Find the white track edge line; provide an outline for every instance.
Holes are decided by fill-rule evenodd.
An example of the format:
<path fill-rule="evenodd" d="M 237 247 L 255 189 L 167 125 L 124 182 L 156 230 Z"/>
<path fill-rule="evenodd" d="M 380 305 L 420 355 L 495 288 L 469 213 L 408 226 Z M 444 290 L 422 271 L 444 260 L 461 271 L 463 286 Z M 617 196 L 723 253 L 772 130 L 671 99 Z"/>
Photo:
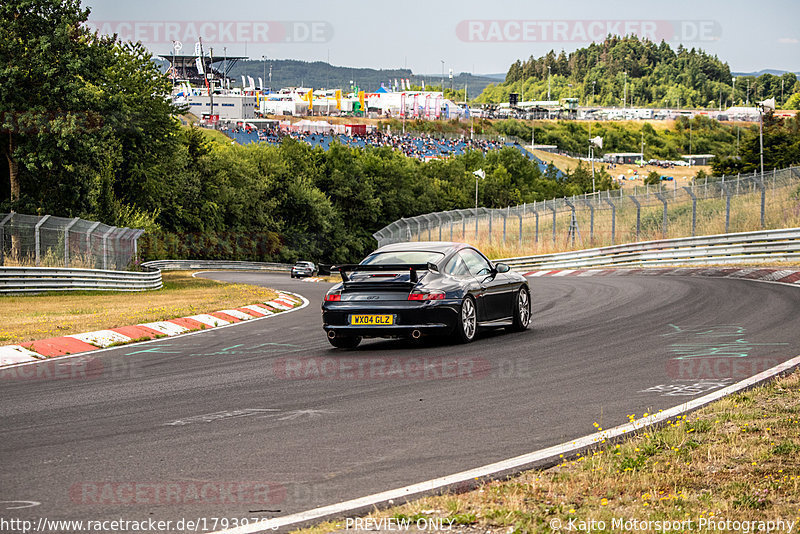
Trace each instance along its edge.
<path fill-rule="evenodd" d="M 698 398 L 638 420 L 551 447 L 473 469 L 399 488 L 343 502 L 285 516 L 258 523 L 213 532 L 210 534 L 249 534 L 263 532 L 273 532 L 279 528 L 346 513 L 346 512 L 384 503 L 390 500 L 399 499 L 511 470 L 582 449 L 605 440 L 622 436 L 693 410 L 769 379 L 800 365 L 800 355 L 746 379 Z"/>
<path fill-rule="evenodd" d="M 8 365 L 0 367 L 0 372 L 10 369 L 24 366 L 33 365 L 56 360 L 60 361 L 78 357 L 82 357 L 91 356 L 110 351 L 130 347 L 134 347 L 164 341 L 168 339 L 184 338 L 189 336 L 206 333 L 244 324 L 252 324 L 260 320 L 266 319 L 283 315 L 307 307 L 310 303 L 305 297 L 299 294 L 288 291 L 280 291 L 280 292 L 298 297 L 303 302 L 300 306 L 287 310 L 270 314 L 263 317 L 255 317 L 251 320 L 243 321 L 179 334 L 174 336 L 166 336 L 140 342 L 128 344 L 61 356 L 51 357 L 44 357 L 38 360 Z"/>

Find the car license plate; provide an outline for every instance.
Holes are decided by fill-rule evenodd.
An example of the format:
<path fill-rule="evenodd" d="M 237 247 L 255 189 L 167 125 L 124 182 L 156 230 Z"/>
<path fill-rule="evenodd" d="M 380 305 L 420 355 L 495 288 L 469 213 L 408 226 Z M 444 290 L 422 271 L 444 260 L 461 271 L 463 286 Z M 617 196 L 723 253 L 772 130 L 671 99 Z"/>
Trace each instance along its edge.
<path fill-rule="evenodd" d="M 350 315 L 350 324 L 353 325 L 379 326 L 380 325 L 393 325 L 393 315 Z"/>

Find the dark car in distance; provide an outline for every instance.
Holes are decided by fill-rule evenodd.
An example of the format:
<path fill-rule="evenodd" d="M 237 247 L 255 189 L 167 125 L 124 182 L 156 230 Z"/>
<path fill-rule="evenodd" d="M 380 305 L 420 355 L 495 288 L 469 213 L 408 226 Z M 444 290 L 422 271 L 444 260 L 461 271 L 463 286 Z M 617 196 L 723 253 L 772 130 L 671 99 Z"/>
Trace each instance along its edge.
<path fill-rule="evenodd" d="M 356 348 L 363 338 L 419 338 L 424 335 L 451 336 L 456 342 L 471 343 L 479 328 L 504 327 L 516 332 L 527 329 L 531 319 L 531 295 L 527 280 L 504 264 L 491 262 L 480 252 L 469 244 L 446 242 L 408 242 L 388 245 L 375 250 L 357 265 L 341 265 L 332 267 L 332 272 L 341 272 L 342 282 L 329 289 L 322 305 L 323 328 L 331 345 L 340 348 Z"/>

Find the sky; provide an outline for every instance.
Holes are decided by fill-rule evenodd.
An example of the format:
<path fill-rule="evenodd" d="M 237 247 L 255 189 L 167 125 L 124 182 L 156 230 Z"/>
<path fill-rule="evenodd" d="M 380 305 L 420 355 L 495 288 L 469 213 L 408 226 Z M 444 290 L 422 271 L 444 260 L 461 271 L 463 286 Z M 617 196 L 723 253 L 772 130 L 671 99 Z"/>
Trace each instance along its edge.
<path fill-rule="evenodd" d="M 800 0 L 554 0 L 550 1 L 468 0 L 453 2 L 406 0 L 400 2 L 368 0 L 331 1 L 301 0 L 234 2 L 222 0 L 141 0 L 133 2 L 114 0 L 82 0 L 83 6 L 91 8 L 90 24 L 106 33 L 117 33 L 130 40 L 141 40 L 154 54 L 171 54 L 174 41 L 180 41 L 181 53 L 193 54 L 198 33 L 207 48 L 214 47 L 214 55 L 246 55 L 251 58 L 296 59 L 311 61 L 330 61 L 333 65 L 373 68 L 409 68 L 416 74 L 436 74 L 441 72 L 504 73 L 515 60 L 541 56 L 550 50 L 569 52 L 605 38 L 606 33 L 631 33 L 658 41 L 664 39 L 674 47 L 701 48 L 727 62 L 733 72 L 750 72 L 765 69 L 800 71 Z"/>

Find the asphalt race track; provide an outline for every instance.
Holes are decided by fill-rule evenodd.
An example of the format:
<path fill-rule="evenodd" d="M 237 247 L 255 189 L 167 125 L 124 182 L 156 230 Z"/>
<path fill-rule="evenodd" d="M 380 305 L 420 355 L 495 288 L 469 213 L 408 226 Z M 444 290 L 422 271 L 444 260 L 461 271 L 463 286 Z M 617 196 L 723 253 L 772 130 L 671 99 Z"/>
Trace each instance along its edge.
<path fill-rule="evenodd" d="M 520 334 L 486 333 L 469 346 L 372 340 L 349 352 L 331 349 L 321 330 L 320 302 L 329 284 L 299 282 L 284 276 L 253 273 L 208 273 L 207 277 L 265 285 L 302 294 L 311 301 L 308 307 L 292 313 L 199 334 L 113 349 L 83 358 L 37 363 L 24 374 L 0 371 L 0 518 L 165 520 L 281 516 L 434 478 L 526 453 L 594 432 L 594 421 L 607 428 L 629 421 L 627 416 L 671 407 L 770 367 L 800 354 L 800 331 L 797 327 L 800 290 L 775 284 L 706 278 L 639 276 L 531 279 L 534 301 L 533 328 Z M 266 491 L 217 496 L 215 491 L 230 484 L 266 484 Z M 211 484 L 207 495 L 194 496 L 194 484 Z M 32 501 L 39 504 L 24 508 L 5 501 Z M 62 370 L 57 378 L 47 377 L 55 367 Z"/>

